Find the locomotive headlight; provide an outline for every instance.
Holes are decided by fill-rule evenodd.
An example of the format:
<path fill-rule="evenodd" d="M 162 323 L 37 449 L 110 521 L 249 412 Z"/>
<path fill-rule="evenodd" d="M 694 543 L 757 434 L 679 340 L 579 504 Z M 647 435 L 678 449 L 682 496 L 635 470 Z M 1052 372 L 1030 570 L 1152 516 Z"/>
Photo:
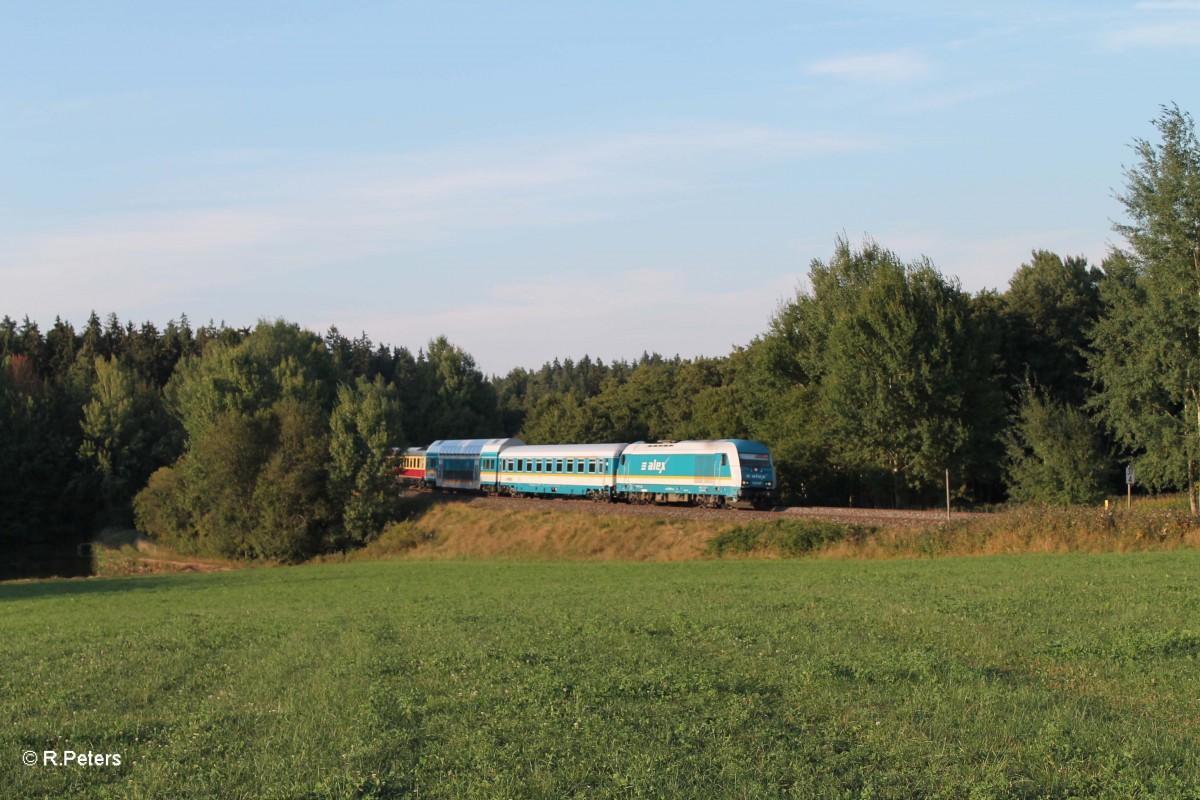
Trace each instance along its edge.
<path fill-rule="evenodd" d="M 749 481 L 745 480 L 743 480 L 741 484 L 743 486 L 747 486 L 749 485 Z"/>

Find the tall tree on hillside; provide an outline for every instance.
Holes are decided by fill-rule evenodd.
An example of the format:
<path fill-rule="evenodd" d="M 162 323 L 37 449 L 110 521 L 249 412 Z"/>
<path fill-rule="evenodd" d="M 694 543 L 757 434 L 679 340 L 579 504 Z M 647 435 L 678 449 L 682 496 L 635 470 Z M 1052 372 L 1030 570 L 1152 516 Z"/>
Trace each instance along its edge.
<path fill-rule="evenodd" d="M 330 418 L 329 469 L 332 502 L 340 508 L 345 541 L 336 544 L 363 544 L 378 534 L 394 512 L 397 493 L 388 467 L 391 449 L 404 447 L 400 406 L 393 388 L 384 384 L 382 377 L 378 375 L 373 382 L 359 376 L 354 383 L 338 386 L 337 401 Z"/>
<path fill-rule="evenodd" d="M 1090 268 L 1083 257 L 1062 258 L 1050 251 L 1035 250 L 1030 261 L 1019 268 L 1010 281 L 1004 300 L 1006 341 L 1005 354 L 1009 382 L 1014 389 L 1028 381 L 1062 402 L 1078 405 L 1086 400 L 1090 387 L 1087 372 L 1086 350 L 1090 331 L 1099 316 L 1101 304 L 1098 284 L 1103 274 L 1097 268 Z"/>
<path fill-rule="evenodd" d="M 1118 197 L 1128 213 L 1128 221 L 1114 226 L 1130 245 L 1128 251 L 1106 263 L 1106 278 L 1101 287 L 1105 310 L 1093 336 L 1092 374 L 1103 386 L 1093 405 L 1120 443 L 1136 453 L 1140 478 L 1155 489 L 1186 485 L 1193 513 L 1198 512 L 1197 465 L 1200 454 L 1200 147 L 1191 115 L 1171 105 L 1154 122 L 1160 140 L 1135 139 L 1133 146 L 1137 162 L 1126 170 L 1126 188 Z"/>
<path fill-rule="evenodd" d="M 336 391 L 333 362 L 320 338 L 289 322 L 261 322 L 245 340 L 234 345 L 212 340 L 201 356 L 183 361 L 168 386 L 169 400 L 187 435 L 186 452 L 172 467 L 157 471 L 133 503 L 138 527 L 187 551 L 234 557 L 296 560 L 316 553 L 331 521 L 325 501 L 329 416 Z"/>
<path fill-rule="evenodd" d="M 567 392 L 559 394 L 546 394 L 538 401 L 525 419 L 519 433 L 522 440 L 529 444 L 553 444 L 592 441 L 596 425 L 594 415 L 575 392 Z"/>
<path fill-rule="evenodd" d="M 810 270 L 811 292 L 801 292 L 793 303 L 780 311 L 787 323 L 777 325 L 784 350 L 792 349 L 795 364 L 790 369 L 816 388 L 811 407 L 803 412 L 817 417 L 835 467 L 890 472 L 895 495 L 904 485 L 916 488 L 937 482 L 947 467 L 957 470 L 969 465 L 982 435 L 1001 411 L 992 372 L 994 347 L 974 325 L 970 298 L 954 282 L 948 281 L 926 260 L 907 263 L 870 240 L 859 250 L 840 238 L 830 262 L 814 261 Z"/>
<path fill-rule="evenodd" d="M 178 454 L 179 444 L 175 429 L 164 410 L 158 390 L 140 383 L 131 372 L 118 361 L 97 356 L 94 362 L 95 377 L 90 398 L 83 408 L 81 458 L 92 467 L 107 522 L 129 522 L 129 502 L 155 469 L 171 462 Z"/>
<path fill-rule="evenodd" d="M 501 429 L 495 390 L 478 369 L 472 356 L 440 336 L 430 342 L 418 362 L 418 378 L 422 385 L 418 408 L 405 408 L 406 415 L 412 414 L 413 440 L 425 443 L 442 438 L 466 438 L 495 436 Z"/>
<path fill-rule="evenodd" d="M 79 476 L 82 471 L 76 453 L 80 444 L 79 407 L 73 394 L 38 375 L 33 359 L 19 353 L 0 357 L 0 475 L 4 476 L 0 498 L 0 579 L 61 574 L 78 574 L 75 546 L 85 528 L 92 500 Z"/>

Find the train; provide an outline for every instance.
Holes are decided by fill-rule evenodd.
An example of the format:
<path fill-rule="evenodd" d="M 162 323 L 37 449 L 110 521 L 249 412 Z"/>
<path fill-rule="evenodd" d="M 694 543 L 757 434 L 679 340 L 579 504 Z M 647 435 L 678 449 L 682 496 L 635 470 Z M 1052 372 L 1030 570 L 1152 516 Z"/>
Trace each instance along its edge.
<path fill-rule="evenodd" d="M 513 497 L 563 497 L 638 504 L 685 503 L 714 508 L 772 508 L 780 497 L 775 468 L 769 449 L 759 441 L 736 439 L 586 444 L 528 445 L 516 438 L 437 440 L 425 448 L 411 448 L 397 455 L 396 478 L 403 483 L 440 491 L 472 492 Z"/>

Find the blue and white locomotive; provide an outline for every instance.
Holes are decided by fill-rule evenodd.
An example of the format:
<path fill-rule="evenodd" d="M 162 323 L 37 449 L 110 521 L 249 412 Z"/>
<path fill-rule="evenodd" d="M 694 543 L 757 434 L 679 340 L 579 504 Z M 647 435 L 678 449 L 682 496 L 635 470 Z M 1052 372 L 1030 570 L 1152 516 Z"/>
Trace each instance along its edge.
<path fill-rule="evenodd" d="M 626 446 L 622 452 L 616 478 L 615 491 L 618 497 L 634 502 L 692 502 L 713 507 L 747 503 L 756 507 L 772 507 L 778 495 L 774 467 L 767 447 L 758 441 L 730 439 L 674 442 L 637 443 Z"/>
<path fill-rule="evenodd" d="M 438 440 L 425 451 L 424 483 L 434 488 L 516 496 L 542 496 L 585 497 L 593 500 L 641 503 L 682 502 L 717 508 L 728 506 L 769 508 L 778 501 L 778 486 L 773 462 L 767 447 L 760 442 L 740 439 L 594 444 L 527 445 L 519 439 Z"/>

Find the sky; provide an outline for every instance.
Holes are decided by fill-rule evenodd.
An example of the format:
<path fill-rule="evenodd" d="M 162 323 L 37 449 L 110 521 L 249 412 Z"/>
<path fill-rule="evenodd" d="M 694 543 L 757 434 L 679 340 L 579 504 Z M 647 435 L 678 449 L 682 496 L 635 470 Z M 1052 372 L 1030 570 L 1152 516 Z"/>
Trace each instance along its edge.
<path fill-rule="evenodd" d="M 720 357 L 764 332 L 779 305 L 803 290 L 810 263 L 831 256 L 836 238 L 873 239 L 907 260 L 925 257 L 966 290 L 1002 289 L 1035 248 L 1086 257 L 1097 266 L 1118 240 L 1112 229 L 1134 138 L 1155 138 L 1152 122 L 1166 103 L 1200 114 L 1200 0 L 1121 2 L 624 2 L 225 2 L 8 2 L 0 12 L 0 313 L 49 327 L 58 316 L 80 327 L 91 312 L 162 326 L 171 318 L 245 326 L 274 317 L 414 351 L 444 334 L 490 375 L 564 358 L 636 359 L 643 352 Z"/>

